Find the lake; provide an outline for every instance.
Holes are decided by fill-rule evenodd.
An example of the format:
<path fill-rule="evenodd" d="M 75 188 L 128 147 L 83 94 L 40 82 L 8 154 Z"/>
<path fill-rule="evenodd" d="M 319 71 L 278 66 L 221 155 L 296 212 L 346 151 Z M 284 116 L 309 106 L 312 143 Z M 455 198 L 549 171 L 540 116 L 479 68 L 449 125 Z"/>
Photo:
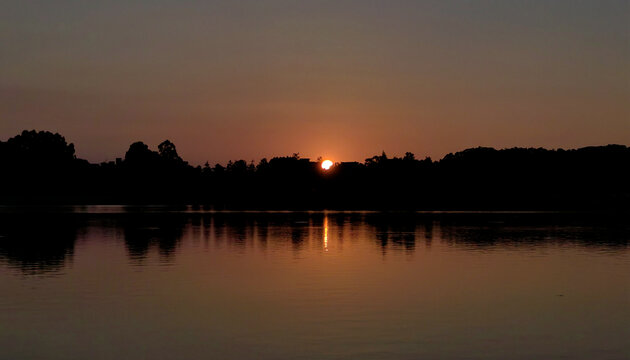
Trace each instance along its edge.
<path fill-rule="evenodd" d="M 214 212 L 196 208 L 94 206 L 57 208 L 0 208 L 0 359 L 494 359 L 630 359 L 630 223 L 600 215 L 540 213 L 388 213 L 366 212 Z"/>

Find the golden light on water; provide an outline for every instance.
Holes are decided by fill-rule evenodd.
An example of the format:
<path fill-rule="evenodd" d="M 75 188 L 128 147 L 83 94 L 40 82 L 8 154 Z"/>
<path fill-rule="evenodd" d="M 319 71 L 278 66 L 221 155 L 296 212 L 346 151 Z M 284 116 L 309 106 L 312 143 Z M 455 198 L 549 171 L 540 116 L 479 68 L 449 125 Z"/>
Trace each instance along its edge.
<path fill-rule="evenodd" d="M 330 160 L 324 160 L 321 164 L 322 169 L 326 170 L 330 169 L 333 165 L 333 162 Z"/>
<path fill-rule="evenodd" d="M 326 215 L 324 218 L 324 251 L 328 251 L 328 218 Z"/>

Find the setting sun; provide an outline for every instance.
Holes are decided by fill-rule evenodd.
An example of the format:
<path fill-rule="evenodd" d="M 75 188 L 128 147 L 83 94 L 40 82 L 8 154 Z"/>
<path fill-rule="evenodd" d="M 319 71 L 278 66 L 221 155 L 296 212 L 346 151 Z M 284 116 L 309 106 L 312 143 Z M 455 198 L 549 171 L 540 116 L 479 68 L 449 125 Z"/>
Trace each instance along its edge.
<path fill-rule="evenodd" d="M 322 169 L 326 170 L 330 169 L 333 165 L 333 162 L 330 160 L 324 160 L 321 164 Z"/>

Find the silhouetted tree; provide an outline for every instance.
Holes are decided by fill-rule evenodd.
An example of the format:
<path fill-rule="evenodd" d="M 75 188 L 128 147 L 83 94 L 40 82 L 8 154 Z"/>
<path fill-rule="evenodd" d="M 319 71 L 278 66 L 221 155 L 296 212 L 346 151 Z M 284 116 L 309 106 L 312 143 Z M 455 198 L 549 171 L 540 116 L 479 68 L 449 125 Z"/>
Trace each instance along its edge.
<path fill-rule="evenodd" d="M 128 150 L 125 155 L 125 162 L 130 165 L 138 165 L 145 166 L 150 164 L 154 164 L 158 158 L 158 154 L 150 150 L 148 146 L 142 142 L 136 142 L 131 144 Z"/>
<path fill-rule="evenodd" d="M 176 150 L 176 148 L 174 144 L 168 140 L 164 141 L 158 145 L 158 151 L 161 157 L 166 160 L 176 162 L 178 162 L 182 160 L 179 156 Z"/>

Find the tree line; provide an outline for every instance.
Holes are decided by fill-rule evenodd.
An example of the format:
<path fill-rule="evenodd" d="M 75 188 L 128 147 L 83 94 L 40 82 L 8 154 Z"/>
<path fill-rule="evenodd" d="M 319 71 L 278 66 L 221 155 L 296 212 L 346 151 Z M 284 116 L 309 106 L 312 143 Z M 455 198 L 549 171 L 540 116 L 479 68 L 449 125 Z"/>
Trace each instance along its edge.
<path fill-rule="evenodd" d="M 155 150 L 140 141 L 131 144 L 124 157 L 113 161 L 94 164 L 77 157 L 73 144 L 69 144 L 62 135 L 45 131 L 25 131 L 0 144 L 0 204 L 197 204 L 216 209 L 364 209 L 387 210 L 628 210 L 630 201 L 630 148 L 623 145 L 596 146 L 570 150 L 534 148 L 498 149 L 479 147 L 449 154 L 435 161 L 430 158 L 418 159 L 410 152 L 401 157 L 389 157 L 384 152 L 359 162 L 338 162 L 328 171 L 321 170 L 320 161 L 301 158 L 298 153 L 287 156 L 261 160 L 257 163 L 240 160 L 230 161 L 226 164 L 192 166 L 178 155 L 175 144 L 166 139 Z"/>

